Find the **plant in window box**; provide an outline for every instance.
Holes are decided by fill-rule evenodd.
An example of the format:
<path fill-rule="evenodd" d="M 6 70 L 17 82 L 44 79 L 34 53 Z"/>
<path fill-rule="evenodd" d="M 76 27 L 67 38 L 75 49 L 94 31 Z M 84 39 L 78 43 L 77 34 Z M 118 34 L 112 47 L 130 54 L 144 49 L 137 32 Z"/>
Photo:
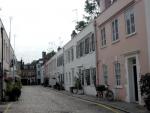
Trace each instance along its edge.
<path fill-rule="evenodd" d="M 141 76 L 140 83 L 141 94 L 144 98 L 144 101 L 146 106 L 149 111 L 150 109 L 150 73 L 146 73 L 146 74 Z"/>
<path fill-rule="evenodd" d="M 75 83 L 74 87 L 70 87 L 72 88 L 70 89 L 72 93 L 77 94 L 79 90 L 83 90 L 81 83 L 81 81 L 79 77 L 75 77 L 74 80 L 75 78 Z"/>

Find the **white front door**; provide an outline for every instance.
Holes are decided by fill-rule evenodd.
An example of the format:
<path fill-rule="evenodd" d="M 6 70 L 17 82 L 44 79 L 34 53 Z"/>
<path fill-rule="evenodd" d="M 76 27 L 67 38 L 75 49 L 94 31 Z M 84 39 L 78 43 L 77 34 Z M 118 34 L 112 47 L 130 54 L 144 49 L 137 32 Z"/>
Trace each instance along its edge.
<path fill-rule="evenodd" d="M 136 102 L 141 103 L 140 88 L 139 84 L 139 80 L 140 76 L 139 78 L 140 71 L 139 64 L 138 55 L 134 55 L 126 57 L 126 65 L 127 81 L 127 101 L 130 102 Z"/>

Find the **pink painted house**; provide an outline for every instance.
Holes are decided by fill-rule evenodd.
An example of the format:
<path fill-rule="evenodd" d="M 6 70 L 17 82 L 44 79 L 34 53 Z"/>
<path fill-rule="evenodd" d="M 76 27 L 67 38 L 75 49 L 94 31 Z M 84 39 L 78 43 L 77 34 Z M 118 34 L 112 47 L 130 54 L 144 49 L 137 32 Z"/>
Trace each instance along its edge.
<path fill-rule="evenodd" d="M 111 89 L 115 95 L 115 99 L 120 100 L 142 104 L 143 102 L 140 92 L 139 82 L 141 74 L 146 74 L 144 73 L 150 72 L 150 12 L 149 8 L 150 4 L 150 0 L 98 0 L 101 9 L 101 13 L 96 20 L 96 36 L 97 38 L 96 43 L 97 47 L 96 49 L 97 55 L 96 53 L 97 67 L 97 84 L 109 84 Z"/>

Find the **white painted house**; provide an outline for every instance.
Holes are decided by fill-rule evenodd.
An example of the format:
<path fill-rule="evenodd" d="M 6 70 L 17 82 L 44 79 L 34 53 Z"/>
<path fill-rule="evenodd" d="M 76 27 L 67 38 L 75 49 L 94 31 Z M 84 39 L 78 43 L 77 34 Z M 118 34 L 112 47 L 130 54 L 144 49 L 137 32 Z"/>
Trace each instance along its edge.
<path fill-rule="evenodd" d="M 76 71 L 77 73 L 81 73 L 83 77 L 81 77 L 83 82 L 84 88 L 84 93 L 90 95 L 96 95 L 95 85 L 96 83 L 96 60 L 95 45 L 95 41 L 94 28 L 94 24 L 92 21 L 88 26 L 77 35 L 76 40 L 76 62 L 75 60 L 76 66 Z"/>
<path fill-rule="evenodd" d="M 56 53 L 51 59 L 46 62 L 46 67 L 45 65 L 46 69 L 45 71 L 46 77 L 50 78 L 49 79 L 49 85 L 53 86 L 54 84 L 55 86 L 57 75 L 56 62 L 56 57 L 57 59 L 56 55 Z"/>
<path fill-rule="evenodd" d="M 41 84 L 41 78 L 42 80 L 41 74 L 42 76 L 42 70 L 43 60 L 41 59 L 39 59 L 36 64 L 36 80 L 38 85 Z"/>
<path fill-rule="evenodd" d="M 96 84 L 96 62 L 95 57 L 96 59 L 95 52 L 95 41 L 94 28 L 94 24 L 92 21 L 88 26 L 79 33 L 71 40 L 64 46 L 64 62 L 65 80 L 65 88 L 66 90 L 70 90 L 70 87 L 74 86 L 75 83 L 74 80 L 75 75 L 77 77 L 81 75 L 80 79 L 81 77 L 82 84 L 84 88 L 84 93 L 90 95 L 96 95 L 95 85 L 93 84 Z"/>
<path fill-rule="evenodd" d="M 49 85 L 55 85 L 56 81 L 60 83 L 64 86 L 65 90 L 70 91 L 70 87 L 76 86 L 75 85 L 75 77 L 79 77 L 79 75 L 82 82 L 82 85 L 84 89 L 84 93 L 90 95 L 96 95 L 95 85 L 96 83 L 96 61 L 95 44 L 94 25 L 94 24 L 92 21 L 87 27 L 80 32 L 66 44 L 65 44 L 63 48 L 58 51 L 49 61 L 47 61 L 45 65 L 46 75 L 49 79 Z"/>
<path fill-rule="evenodd" d="M 74 78 L 76 75 L 76 61 L 75 63 L 76 57 L 76 37 L 72 38 L 64 47 L 64 72 L 65 78 L 64 76 L 65 80 L 65 89 L 69 91 L 71 86 L 72 88 L 74 85 Z"/>
<path fill-rule="evenodd" d="M 63 48 L 59 50 L 58 51 L 56 55 L 56 60 L 57 58 L 56 62 L 56 66 L 57 72 L 56 72 L 57 74 L 57 78 L 56 78 L 59 83 L 64 87 L 64 48 Z"/>

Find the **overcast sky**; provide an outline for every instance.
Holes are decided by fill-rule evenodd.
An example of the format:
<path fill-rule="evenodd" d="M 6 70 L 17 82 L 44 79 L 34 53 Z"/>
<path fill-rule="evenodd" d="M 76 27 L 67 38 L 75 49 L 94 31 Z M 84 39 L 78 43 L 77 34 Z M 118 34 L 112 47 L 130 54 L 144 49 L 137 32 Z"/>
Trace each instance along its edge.
<path fill-rule="evenodd" d="M 43 50 L 48 51 L 50 51 L 53 47 L 56 51 L 56 49 L 59 45 L 62 46 L 71 39 L 70 35 L 73 29 L 74 29 L 75 23 L 74 21 L 83 19 L 82 18 L 82 16 L 84 12 L 84 4 L 85 0 L 0 0 L 0 7 L 2 10 L 0 11 L 0 15 L 8 34 L 9 32 L 10 27 L 9 17 L 12 17 L 12 29 L 11 42 L 14 47 L 14 34 L 16 35 L 15 42 L 15 49 L 18 60 L 23 59 L 26 63 L 30 62 L 35 59 L 41 58 L 41 53 Z M 74 10 L 77 9 L 77 11 Z"/>

